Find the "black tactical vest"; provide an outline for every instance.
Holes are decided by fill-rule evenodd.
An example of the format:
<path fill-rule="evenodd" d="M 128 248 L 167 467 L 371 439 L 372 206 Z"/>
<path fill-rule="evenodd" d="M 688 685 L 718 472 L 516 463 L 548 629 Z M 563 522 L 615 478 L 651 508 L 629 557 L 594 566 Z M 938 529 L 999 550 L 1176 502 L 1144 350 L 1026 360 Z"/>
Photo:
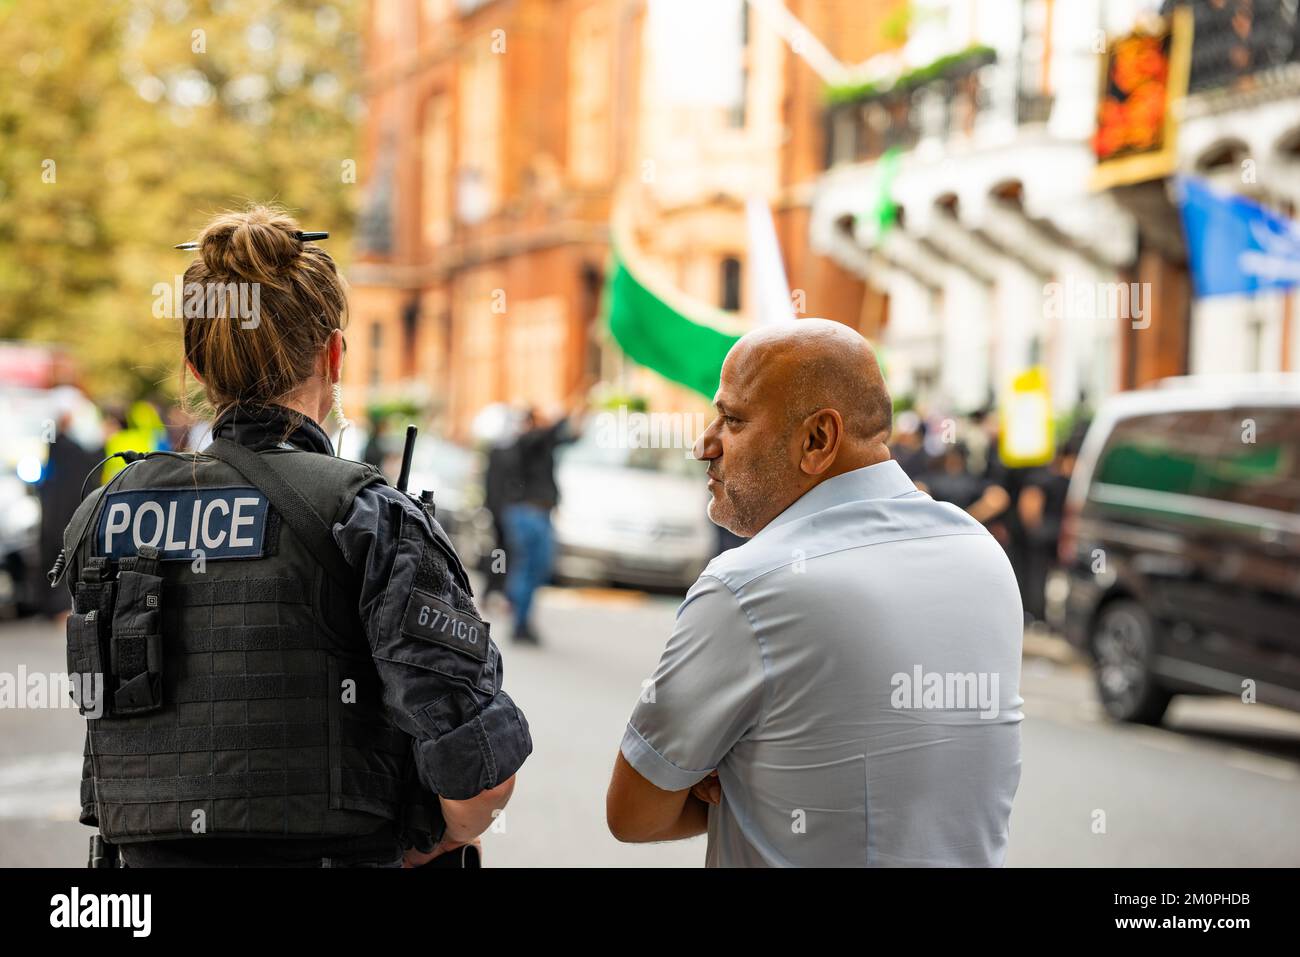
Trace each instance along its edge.
<path fill-rule="evenodd" d="M 379 682 L 352 593 L 344 595 L 260 491 L 228 465 L 209 456 L 156 453 L 126 469 L 83 503 L 70 525 L 66 545 L 76 601 L 68 625 L 68 672 L 104 674 L 98 700 L 91 682 L 77 699 L 89 722 L 80 816 L 114 844 L 208 835 L 268 838 L 361 835 L 402 817 L 403 784 L 411 782 L 411 740 L 383 716 Z M 329 525 L 343 520 L 359 490 L 383 479 L 372 467 L 312 452 L 278 448 L 261 452 Z M 71 541 L 82 521 L 86 532 Z"/>

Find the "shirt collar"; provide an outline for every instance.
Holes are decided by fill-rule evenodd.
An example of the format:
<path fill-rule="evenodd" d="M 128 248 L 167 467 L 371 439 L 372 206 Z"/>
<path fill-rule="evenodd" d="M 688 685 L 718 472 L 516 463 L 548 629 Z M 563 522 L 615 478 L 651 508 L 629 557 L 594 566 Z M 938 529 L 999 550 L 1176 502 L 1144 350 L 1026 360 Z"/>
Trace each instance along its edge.
<path fill-rule="evenodd" d="M 864 500 L 897 498 L 917 489 L 896 461 L 891 459 L 827 479 L 811 489 L 784 510 L 757 534 L 761 535 L 767 531 L 836 506 Z"/>
<path fill-rule="evenodd" d="M 279 405 L 271 404 L 264 406 L 233 406 L 219 417 L 212 427 L 213 438 L 226 438 L 256 451 L 272 448 L 291 448 L 331 455 L 335 454 L 331 441 L 324 431 L 310 417 Z"/>

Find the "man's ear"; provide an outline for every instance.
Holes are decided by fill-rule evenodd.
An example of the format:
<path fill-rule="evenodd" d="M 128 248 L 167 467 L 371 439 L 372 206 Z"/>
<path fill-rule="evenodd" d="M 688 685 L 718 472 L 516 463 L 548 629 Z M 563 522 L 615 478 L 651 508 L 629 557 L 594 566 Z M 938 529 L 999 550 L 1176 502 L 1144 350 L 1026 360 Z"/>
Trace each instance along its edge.
<path fill-rule="evenodd" d="M 803 440 L 800 467 L 801 471 L 810 476 L 819 475 L 831 466 L 835 460 L 843 435 L 843 423 L 841 414 L 835 409 L 828 408 L 816 411 L 806 418 L 801 425 Z"/>

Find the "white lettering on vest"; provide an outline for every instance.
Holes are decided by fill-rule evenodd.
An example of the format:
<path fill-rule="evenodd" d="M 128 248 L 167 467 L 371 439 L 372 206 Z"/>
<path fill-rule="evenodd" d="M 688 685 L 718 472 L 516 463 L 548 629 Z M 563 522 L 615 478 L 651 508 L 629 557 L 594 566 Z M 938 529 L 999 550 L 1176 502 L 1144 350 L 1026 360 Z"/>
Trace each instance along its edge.
<path fill-rule="evenodd" d="M 142 503 L 136 513 L 133 528 L 133 539 L 137 550 L 143 546 L 156 546 L 163 536 L 165 523 L 162 507 L 157 502 L 147 501 Z M 143 517 L 147 514 L 155 514 L 155 520 L 154 534 L 148 541 L 144 540 L 141 531 Z"/>
<path fill-rule="evenodd" d="M 234 501 L 233 513 L 231 522 L 230 543 L 231 547 L 246 547 L 254 545 L 254 539 L 250 536 L 239 537 L 239 528 L 244 525 L 252 525 L 256 522 L 254 516 L 241 516 L 241 510 L 245 507 L 254 507 L 259 503 L 259 499 L 254 497 L 236 497 Z"/>
<path fill-rule="evenodd" d="M 167 526 L 167 531 L 164 549 L 168 551 L 180 550 L 185 548 L 185 544 L 183 540 L 177 541 L 174 537 L 176 529 L 177 506 L 177 502 L 173 501 L 169 504 Z"/>
<path fill-rule="evenodd" d="M 109 510 L 106 526 L 106 549 L 111 549 L 113 536 L 117 533 L 124 532 L 129 527 L 131 515 L 129 506 L 124 503 L 114 503 Z"/>
<path fill-rule="evenodd" d="M 202 532 L 203 542 L 206 548 L 212 549 L 220 547 L 226 536 L 226 532 L 222 529 L 216 537 L 210 535 L 210 524 L 214 511 L 219 507 L 224 514 L 229 514 L 231 507 L 222 499 L 213 499 L 205 509 L 202 525 Z"/>

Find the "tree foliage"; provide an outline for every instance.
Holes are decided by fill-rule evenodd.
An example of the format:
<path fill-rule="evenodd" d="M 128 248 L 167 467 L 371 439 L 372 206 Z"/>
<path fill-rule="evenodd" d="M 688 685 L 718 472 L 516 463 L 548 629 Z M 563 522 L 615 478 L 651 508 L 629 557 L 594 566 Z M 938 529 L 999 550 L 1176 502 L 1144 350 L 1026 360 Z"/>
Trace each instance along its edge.
<path fill-rule="evenodd" d="M 359 0 L 0 0 L 0 336 L 64 344 L 74 352 L 92 395 L 130 398 L 155 389 L 173 390 L 180 356 L 178 320 L 155 317 L 155 284 L 172 282 L 193 255 L 171 247 L 194 236 L 210 213 L 252 202 L 279 201 L 295 213 L 306 228 L 330 230 L 329 249 L 343 264 L 362 178 L 344 176 L 345 163 L 355 160 L 361 105 L 356 89 L 360 72 Z"/>

